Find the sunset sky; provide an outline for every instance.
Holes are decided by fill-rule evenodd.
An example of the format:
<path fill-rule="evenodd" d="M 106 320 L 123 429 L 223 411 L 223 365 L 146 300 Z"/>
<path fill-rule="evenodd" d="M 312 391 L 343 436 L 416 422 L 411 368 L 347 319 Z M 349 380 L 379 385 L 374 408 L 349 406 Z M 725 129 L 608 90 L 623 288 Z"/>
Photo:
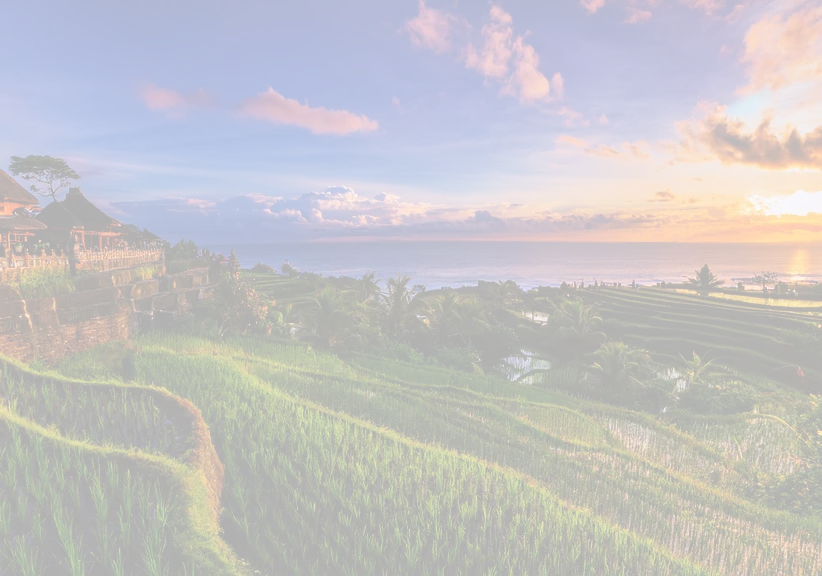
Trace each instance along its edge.
<path fill-rule="evenodd" d="M 819 1 L 621 0 L 461 2 L 452 0 L 254 2 L 239 0 L 216 7 L 200 2 L 149 0 L 130 4 L 80 0 L 70 3 L 32 0 L 3 5 L 0 51 L 4 56 L 0 95 L 0 168 L 6 169 L 11 155 L 46 154 L 64 158 L 81 174 L 84 193 L 120 217 L 167 235 L 280 241 L 330 238 L 822 241 L 822 6 Z"/>

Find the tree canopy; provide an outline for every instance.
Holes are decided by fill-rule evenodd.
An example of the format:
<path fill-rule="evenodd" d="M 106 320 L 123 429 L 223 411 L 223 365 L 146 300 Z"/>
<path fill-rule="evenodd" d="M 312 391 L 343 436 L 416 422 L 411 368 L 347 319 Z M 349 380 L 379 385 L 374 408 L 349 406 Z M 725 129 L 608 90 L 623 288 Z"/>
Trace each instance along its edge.
<path fill-rule="evenodd" d="M 34 182 L 29 186 L 32 192 L 44 197 L 49 197 L 55 201 L 61 190 L 69 185 L 71 181 L 81 178 L 63 159 L 46 156 L 30 155 L 24 158 L 12 155 L 9 169 L 12 174 L 25 180 Z"/>
<path fill-rule="evenodd" d="M 719 280 L 714 273 L 710 269 L 706 263 L 701 269 L 695 271 L 695 277 L 688 279 L 689 283 L 697 286 L 702 291 L 707 291 L 724 284 L 724 280 Z"/>

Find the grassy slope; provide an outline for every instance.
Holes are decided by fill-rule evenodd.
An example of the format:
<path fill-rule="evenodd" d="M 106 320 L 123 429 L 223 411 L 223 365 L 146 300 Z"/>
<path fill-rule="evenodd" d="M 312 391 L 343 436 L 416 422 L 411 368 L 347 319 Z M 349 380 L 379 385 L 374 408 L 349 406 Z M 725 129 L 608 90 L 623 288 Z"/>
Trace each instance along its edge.
<path fill-rule="evenodd" d="M 622 325 L 621 338 L 664 354 L 689 356 L 694 351 L 734 367 L 778 379 L 793 385 L 800 385 L 795 373 L 797 366 L 801 366 L 806 375 L 806 387 L 817 393 L 822 390 L 822 357 L 817 353 L 802 350 L 784 341 L 781 331 L 788 330 L 804 333 L 821 321 L 819 315 L 815 314 L 707 298 L 652 289 L 602 289 L 583 293 L 584 299 L 597 305 L 604 317 L 618 320 Z"/>
<path fill-rule="evenodd" d="M 0 380 L 0 544 L 0 573 L 5 574 L 227 574 L 241 574 L 245 571 L 219 537 L 214 508 L 215 488 L 206 477 L 215 471 L 204 466 L 196 422 L 183 421 L 193 407 L 161 390 L 113 382 L 102 384 L 72 380 L 35 373 L 18 364 L 5 360 Z M 161 413 L 161 423 L 172 417 L 178 421 L 178 442 L 173 441 L 174 430 L 153 429 L 150 406 Z M 177 459 L 162 453 L 172 441 Z M 136 406 L 147 410 L 128 414 Z"/>
<path fill-rule="evenodd" d="M 226 469 L 223 522 L 226 540 L 265 575 L 279 570 L 324 573 L 402 572 L 414 569 L 432 573 L 460 571 L 511 573 L 600 573 L 681 574 L 712 570 L 724 574 L 816 574 L 822 565 L 822 526 L 818 520 L 763 509 L 746 500 L 753 469 L 766 476 L 788 470 L 798 449 L 789 432 L 750 414 L 715 423 L 685 422 L 689 435 L 648 416 L 480 376 L 364 356 L 345 361 L 298 346 L 242 339 L 217 342 L 157 333 L 141 338 L 138 371 L 143 382 L 163 385 L 200 407 Z M 91 353 L 64 366 L 67 371 L 107 370 Z"/>

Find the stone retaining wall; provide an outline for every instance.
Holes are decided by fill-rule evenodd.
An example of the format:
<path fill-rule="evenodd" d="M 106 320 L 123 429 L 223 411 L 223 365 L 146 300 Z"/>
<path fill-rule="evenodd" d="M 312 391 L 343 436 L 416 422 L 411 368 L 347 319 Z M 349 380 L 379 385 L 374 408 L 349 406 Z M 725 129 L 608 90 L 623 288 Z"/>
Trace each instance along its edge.
<path fill-rule="evenodd" d="M 126 339 L 135 332 L 169 320 L 186 311 L 209 292 L 208 269 L 195 269 L 174 276 L 145 280 L 136 280 L 126 271 L 82 279 L 78 291 L 49 298 L 34 300 L 21 300 L 16 292 L 7 286 L 0 285 L 0 354 L 28 362 L 37 357 L 51 364 L 66 356 L 109 341 Z"/>

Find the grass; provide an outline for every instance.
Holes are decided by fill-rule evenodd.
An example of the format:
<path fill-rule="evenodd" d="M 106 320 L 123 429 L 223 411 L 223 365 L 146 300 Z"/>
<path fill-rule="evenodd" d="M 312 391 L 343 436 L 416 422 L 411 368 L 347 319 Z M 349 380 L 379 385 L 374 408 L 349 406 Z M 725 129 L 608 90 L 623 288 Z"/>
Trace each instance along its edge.
<path fill-rule="evenodd" d="M 749 380 L 745 371 L 769 371 L 780 363 L 801 362 L 813 378 L 815 358 L 785 341 L 782 331 L 807 332 L 820 319 L 810 314 L 649 290 L 601 290 L 584 293 L 635 342 L 645 344 L 663 357 L 708 349 L 730 367 L 728 378 L 743 380 L 757 392 L 753 411 L 704 417 L 678 409 L 662 414 L 642 413 L 496 377 L 368 354 L 330 355 L 298 343 L 251 337 L 212 338 L 172 331 L 144 333 L 130 343 L 109 343 L 66 359 L 54 373 L 39 373 L 9 362 L 0 381 L 0 519 L 0 573 L 41 574 L 48 565 L 68 574 L 387 574 L 778 575 L 812 576 L 822 572 L 822 519 L 765 506 L 762 488 L 806 470 L 806 447 L 791 429 L 803 414 L 803 395 L 767 379 Z M 282 302 L 300 297 L 294 279 L 264 274 L 256 287 Z M 552 371 L 557 390 L 578 380 L 573 370 Z M 121 382 L 125 357 L 133 366 L 134 382 Z"/>
<path fill-rule="evenodd" d="M 792 473 L 802 454 L 789 430 L 753 413 L 713 419 L 678 414 L 674 421 L 484 376 L 360 354 L 346 360 L 299 345 L 243 337 L 216 341 L 168 332 L 141 336 L 137 367 L 142 384 L 161 384 L 200 407 L 226 471 L 221 523 L 226 541 L 260 573 L 470 573 L 677 574 L 817 574 L 822 567 L 822 523 L 818 520 L 760 506 L 755 496 L 756 482 Z M 79 357 L 63 367 L 79 375 L 86 369 L 110 374 L 103 355 Z"/>
<path fill-rule="evenodd" d="M 74 280 L 68 272 L 63 270 L 43 268 L 29 271 L 23 275 L 20 281 L 11 285 L 20 295 L 22 299 L 29 300 L 33 299 L 48 298 L 72 292 L 76 289 Z"/>

